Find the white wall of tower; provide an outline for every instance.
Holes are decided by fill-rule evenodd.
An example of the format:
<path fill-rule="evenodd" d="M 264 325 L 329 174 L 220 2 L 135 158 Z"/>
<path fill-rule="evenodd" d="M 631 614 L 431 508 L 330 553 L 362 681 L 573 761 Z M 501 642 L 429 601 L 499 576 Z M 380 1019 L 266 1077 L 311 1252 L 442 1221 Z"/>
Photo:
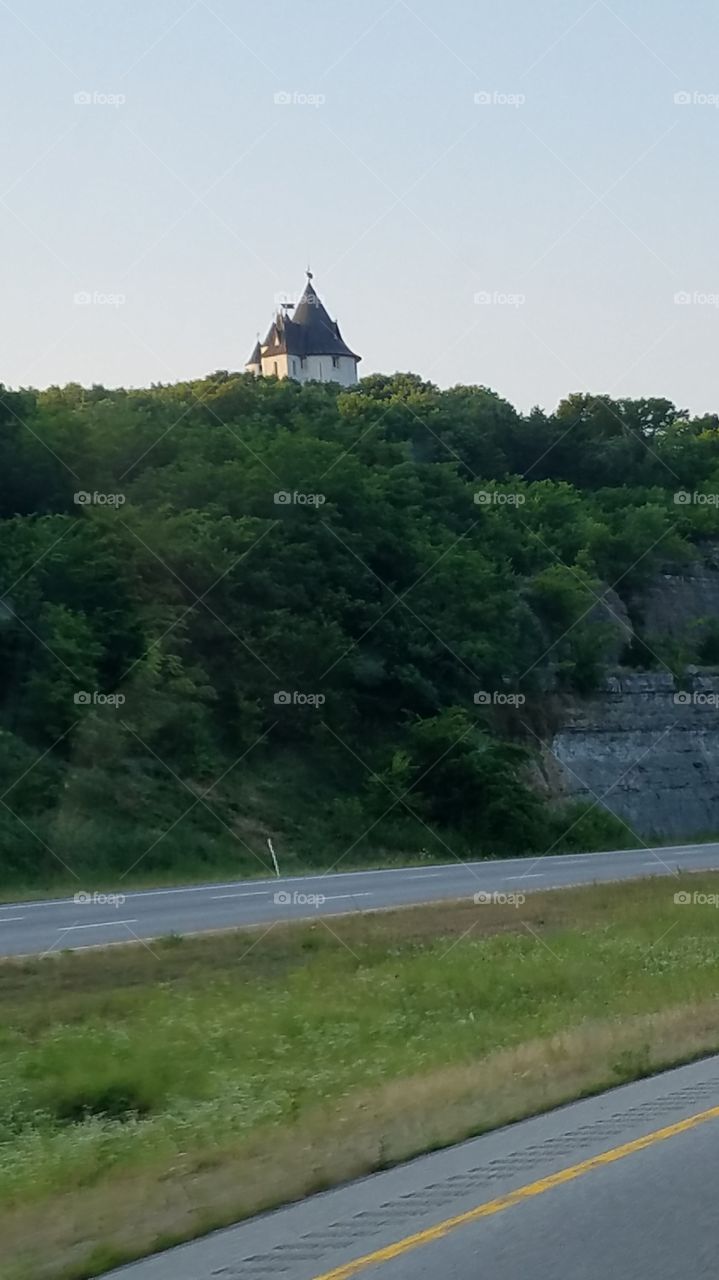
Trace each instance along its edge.
<path fill-rule="evenodd" d="M 298 356 L 274 356 L 264 357 L 262 363 L 262 375 L 267 376 L 289 377 L 301 383 L 315 380 L 322 382 L 336 382 L 343 386 L 353 385 L 358 381 L 357 362 L 349 356 L 341 356 L 334 358 L 330 356 L 306 356 L 304 361 Z"/>

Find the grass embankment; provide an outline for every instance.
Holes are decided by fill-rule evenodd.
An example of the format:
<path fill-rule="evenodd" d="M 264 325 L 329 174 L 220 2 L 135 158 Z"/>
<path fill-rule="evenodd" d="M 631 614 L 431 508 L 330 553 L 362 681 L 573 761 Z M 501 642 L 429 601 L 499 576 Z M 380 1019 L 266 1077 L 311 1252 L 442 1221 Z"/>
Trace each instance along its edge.
<path fill-rule="evenodd" d="M 91 1276 L 117 1262 L 426 1150 L 719 1047 L 717 910 L 708 905 L 675 905 L 678 888 L 718 893 L 719 875 L 585 888 L 530 896 L 522 908 L 455 903 L 250 932 L 0 964 L 0 1275 L 36 1280 Z"/>
<path fill-rule="evenodd" d="M 594 804 L 576 803 L 554 810 L 550 825 L 509 841 L 481 838 L 477 831 L 435 825 L 414 815 L 382 787 L 379 811 L 353 792 L 357 785 L 357 760 L 345 752 L 350 768 L 332 771 L 310 751 L 285 750 L 283 757 L 231 776 L 231 787 L 195 779 L 190 789 L 171 777 L 152 804 L 144 793 L 141 804 L 130 782 L 105 784 L 131 797 L 130 811 L 120 817 L 107 808 L 102 784 L 90 769 L 94 790 L 91 817 L 77 810 L 74 786 L 63 792 L 55 808 L 41 815 L 23 814 L 12 799 L 18 817 L 0 807 L 0 847 L 2 851 L 0 901 L 69 896 L 77 892 L 114 891 L 273 876 L 273 864 L 266 840 L 272 839 L 283 875 L 290 876 L 439 862 L 539 855 L 550 849 L 554 854 L 637 847 L 645 844 L 628 825 Z M 146 805 L 153 821 L 136 816 Z M 378 814 L 392 806 L 385 820 L 378 823 Z M 394 784 L 396 797 L 405 789 Z"/>

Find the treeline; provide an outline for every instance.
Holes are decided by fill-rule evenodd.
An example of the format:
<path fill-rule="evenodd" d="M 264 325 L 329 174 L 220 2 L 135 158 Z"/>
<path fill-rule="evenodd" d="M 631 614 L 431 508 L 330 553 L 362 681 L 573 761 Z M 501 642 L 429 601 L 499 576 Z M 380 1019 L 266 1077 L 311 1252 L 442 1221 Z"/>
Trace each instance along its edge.
<path fill-rule="evenodd" d="M 588 846 L 616 835 L 609 818 L 558 810 L 544 801 L 536 784 L 536 743 L 563 693 L 590 691 L 616 656 L 617 632 L 596 599 L 610 585 L 629 603 L 661 564 L 691 555 L 691 543 L 718 534 L 716 505 L 674 496 L 719 491 L 718 418 L 691 419 L 668 402 L 572 395 L 551 416 L 537 409 L 524 416 L 482 386 L 440 390 L 412 375 L 372 376 L 351 390 L 220 373 L 203 381 L 131 391 L 71 386 L 38 392 L 0 390 L 0 653 L 1 880 L 7 884 L 131 874 L 190 874 L 211 866 L 250 871 L 266 860 L 266 835 L 277 839 L 287 865 L 353 863 L 385 853 L 497 852 Z M 652 662 L 636 650 L 624 659 Z"/>

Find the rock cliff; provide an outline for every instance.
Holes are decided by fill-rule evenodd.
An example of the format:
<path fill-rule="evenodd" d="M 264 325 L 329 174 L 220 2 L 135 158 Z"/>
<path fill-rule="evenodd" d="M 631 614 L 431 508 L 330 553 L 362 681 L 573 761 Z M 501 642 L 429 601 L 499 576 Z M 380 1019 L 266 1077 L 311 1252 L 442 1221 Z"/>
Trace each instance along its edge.
<path fill-rule="evenodd" d="M 719 675 L 692 673 L 678 684 L 669 672 L 660 671 L 639 673 L 621 672 L 610 677 L 594 699 L 566 707 L 563 725 L 553 738 L 550 750 L 561 768 L 553 772 L 559 788 L 566 798 L 599 801 L 644 837 L 654 836 L 684 838 L 698 837 L 719 830 Z"/>
<path fill-rule="evenodd" d="M 646 644 L 646 653 L 657 669 L 638 671 L 616 666 L 594 698 L 565 704 L 548 754 L 546 772 L 555 795 L 601 803 L 630 825 L 639 835 L 688 839 L 719 831 L 719 672 L 690 665 L 674 676 L 663 656 L 669 649 L 696 656 L 709 629 L 719 627 L 719 548 L 712 543 L 698 549 L 696 559 L 683 566 L 667 566 L 638 594 L 621 602 L 614 592 L 604 592 L 603 607 L 607 618 L 613 622 L 616 640 L 609 659 L 620 662 L 622 646 L 634 636 Z"/>

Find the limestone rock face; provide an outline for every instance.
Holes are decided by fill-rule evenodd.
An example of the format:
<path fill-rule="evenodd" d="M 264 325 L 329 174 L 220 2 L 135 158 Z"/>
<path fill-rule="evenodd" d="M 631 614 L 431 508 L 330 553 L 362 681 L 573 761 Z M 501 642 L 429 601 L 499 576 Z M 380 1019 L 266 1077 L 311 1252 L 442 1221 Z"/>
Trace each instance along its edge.
<path fill-rule="evenodd" d="M 624 649 L 634 638 L 634 630 L 626 604 L 615 590 L 609 587 L 603 587 L 596 603 L 587 616 L 588 622 L 602 625 L 609 632 L 610 638 L 607 652 L 609 662 L 619 662 Z"/>
<path fill-rule="evenodd" d="M 551 752 L 558 764 L 561 792 L 565 798 L 597 801 L 628 823 L 640 836 L 675 836 L 680 840 L 719 831 L 719 675 L 698 672 L 694 667 L 679 685 L 669 671 L 619 672 L 609 676 L 595 698 L 566 707 L 563 724 L 552 740 Z"/>
<path fill-rule="evenodd" d="M 705 548 L 702 557 L 680 569 L 674 568 L 659 574 L 636 601 L 636 606 L 642 618 L 642 632 L 645 636 L 700 637 L 708 620 L 719 618 L 719 569 L 716 562 L 714 548 Z"/>
<path fill-rule="evenodd" d="M 666 667 L 641 672 L 615 665 L 597 694 L 589 700 L 576 699 L 562 705 L 558 729 L 544 754 L 543 774 L 548 792 L 557 797 L 599 801 L 643 837 L 696 838 L 719 832 L 719 673 L 690 666 L 678 680 Z M 677 652 L 697 653 L 708 626 L 719 623 L 719 544 L 708 541 L 695 547 L 692 560 L 665 565 L 642 590 L 623 600 L 607 587 L 591 618 L 612 627 L 614 643 L 609 648 L 609 663 L 620 664 L 633 629 L 657 660 L 668 651 L 666 641 L 676 642 Z"/>

